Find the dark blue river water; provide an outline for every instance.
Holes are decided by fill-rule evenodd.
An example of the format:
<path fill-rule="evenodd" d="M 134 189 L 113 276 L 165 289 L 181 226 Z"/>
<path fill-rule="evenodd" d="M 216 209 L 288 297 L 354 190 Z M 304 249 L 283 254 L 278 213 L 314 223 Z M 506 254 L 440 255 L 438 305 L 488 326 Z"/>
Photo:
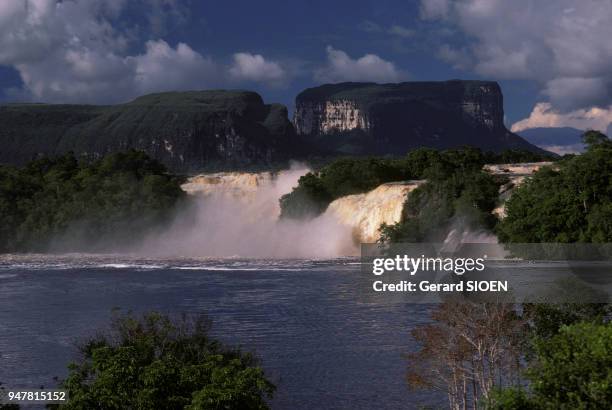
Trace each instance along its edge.
<path fill-rule="evenodd" d="M 0 257 L 0 381 L 7 387 L 53 387 L 53 378 L 66 376 L 66 364 L 77 356 L 74 343 L 108 326 L 111 310 L 116 307 L 137 312 L 155 310 L 167 313 L 207 313 L 213 320 L 213 333 L 224 341 L 255 351 L 261 359 L 266 373 L 278 387 L 271 405 L 275 409 L 384 409 L 415 408 L 422 404 L 438 402 L 439 395 L 408 390 L 404 380 L 405 362 L 401 355 L 414 348 L 409 332 L 414 326 L 427 320 L 427 306 L 401 303 L 382 304 L 359 297 L 357 280 L 358 262 L 348 259 L 325 261 L 198 260 L 149 260 L 77 255 L 62 257 Z"/>

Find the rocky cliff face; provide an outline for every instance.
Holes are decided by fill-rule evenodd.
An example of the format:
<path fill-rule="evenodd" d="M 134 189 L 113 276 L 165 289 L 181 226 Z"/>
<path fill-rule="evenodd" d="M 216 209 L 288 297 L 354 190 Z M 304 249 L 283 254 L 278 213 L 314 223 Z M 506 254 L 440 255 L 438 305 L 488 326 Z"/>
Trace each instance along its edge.
<path fill-rule="evenodd" d="M 394 84 L 352 83 L 331 84 L 308 89 L 299 94 L 296 99 L 296 108 L 293 121 L 298 134 L 326 141 L 331 149 L 346 153 L 365 154 L 403 154 L 414 147 L 427 146 L 438 148 L 447 148 L 468 145 L 476 146 L 486 150 L 498 151 L 510 148 L 517 148 L 539 151 L 539 149 L 506 129 L 503 123 L 503 97 L 499 86 L 496 82 L 455 80 L 443 82 L 413 82 Z"/>
<path fill-rule="evenodd" d="M 257 93 L 245 91 L 195 91 L 152 94 L 138 98 L 130 103 L 112 106 L 95 106 L 24 104 L 0 106 L 0 142 L 4 148 L 0 151 L 0 163 L 22 164 L 38 156 L 61 154 L 70 151 L 86 157 L 96 158 L 111 152 L 133 148 L 143 150 L 169 167 L 172 171 L 189 172 L 205 169 L 233 169 L 268 166 L 292 157 L 295 149 L 295 133 L 284 106 L 264 103 Z"/>

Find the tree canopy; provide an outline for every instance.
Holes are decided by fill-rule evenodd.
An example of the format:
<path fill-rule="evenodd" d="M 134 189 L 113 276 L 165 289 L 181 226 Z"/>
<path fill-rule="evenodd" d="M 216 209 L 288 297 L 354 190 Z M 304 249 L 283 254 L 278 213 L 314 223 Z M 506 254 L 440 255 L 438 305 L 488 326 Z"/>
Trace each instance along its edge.
<path fill-rule="evenodd" d="M 458 177 L 461 173 L 472 173 L 480 171 L 485 163 L 497 163 L 551 160 L 553 157 L 517 150 L 505 151 L 499 154 L 482 152 L 478 149 L 471 147 L 441 151 L 429 148 L 421 148 L 411 151 L 404 158 L 344 158 L 338 159 L 324 166 L 318 171 L 309 173 L 301 178 L 292 192 L 282 197 L 280 201 L 281 217 L 296 218 L 309 218 L 321 214 L 333 200 L 343 196 L 366 192 L 384 183 L 397 181 L 430 178 L 437 177 L 441 180 L 454 174 Z"/>
<path fill-rule="evenodd" d="M 164 166 L 139 151 L 130 151 L 123 153 L 111 154 L 93 163 L 79 162 L 72 153 L 56 158 L 44 158 L 33 161 L 23 168 L 0 166 L 0 251 L 45 251 L 54 246 L 67 250 L 88 250 L 104 244 L 113 243 L 118 246 L 128 243 L 169 219 L 171 212 L 184 195 L 178 178 L 167 173 Z"/>
<path fill-rule="evenodd" d="M 138 317 L 131 314 L 115 316 L 110 334 L 93 338 L 81 346 L 82 360 L 69 365 L 70 373 L 60 386 L 68 391 L 69 399 L 60 409 L 99 409 L 103 410 L 126 409 L 189 409 L 193 410 L 210 409 L 268 409 L 266 399 L 271 398 L 276 387 L 265 376 L 254 356 L 226 346 L 209 336 L 210 322 L 204 317 L 184 317 L 175 320 L 154 311 Z"/>
<path fill-rule="evenodd" d="M 595 131 L 586 132 L 584 138 L 587 148 L 586 153 L 561 160 L 552 167 L 543 168 L 516 190 L 506 204 L 506 216 L 498 225 L 498 235 L 503 242 L 527 243 L 541 243 L 558 242 L 562 243 L 583 242 L 605 243 L 612 242 L 612 143 L 605 135 Z"/>

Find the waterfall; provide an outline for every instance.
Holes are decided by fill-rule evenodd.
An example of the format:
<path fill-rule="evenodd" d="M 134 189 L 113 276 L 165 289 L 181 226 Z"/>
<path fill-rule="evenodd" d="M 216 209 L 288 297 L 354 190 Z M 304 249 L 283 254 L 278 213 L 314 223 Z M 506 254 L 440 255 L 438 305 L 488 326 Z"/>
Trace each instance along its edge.
<path fill-rule="evenodd" d="M 166 231 L 147 240 L 142 247 L 148 253 L 167 256 L 214 257 L 310 258 L 328 258 L 359 255 L 359 242 L 374 242 L 379 238 L 378 229 L 382 223 L 393 224 L 400 220 L 404 202 L 407 194 L 419 185 L 421 181 L 384 184 L 367 193 L 347 196 L 333 201 L 324 214 L 308 221 L 279 220 L 280 210 L 279 199 L 297 185 L 298 178 L 310 170 L 302 165 L 296 164 L 290 169 L 275 173 L 269 172 L 255 173 L 233 172 L 197 175 L 188 179 L 182 188 L 192 197 L 191 208 L 180 211 L 175 223 Z"/>
<path fill-rule="evenodd" d="M 191 206 L 179 212 L 175 222 L 168 230 L 152 236 L 142 246 L 143 252 L 167 256 L 220 257 L 303 258 L 328 258 L 359 255 L 359 243 L 372 243 L 379 239 L 378 229 L 382 223 L 393 224 L 400 221 L 404 203 L 408 195 L 425 181 L 407 181 L 382 184 L 369 192 L 342 197 L 333 201 L 322 215 L 307 221 L 279 220 L 280 211 L 279 198 L 297 186 L 298 178 L 310 171 L 305 165 L 295 164 L 290 169 L 277 172 L 248 173 L 244 172 L 231 172 L 199 175 L 189 178 L 182 188 L 192 197 Z M 530 163 L 522 164 L 485 165 L 487 172 L 508 176 L 510 183 L 500 189 L 500 207 L 494 211 L 503 217 L 503 203 L 511 193 L 513 189 L 539 168 L 550 163 Z M 463 242 L 496 242 L 496 238 L 488 232 L 472 232 L 458 216 L 453 223 L 445 243 L 449 246 Z"/>
<path fill-rule="evenodd" d="M 400 221 L 404 203 L 408 194 L 425 181 L 408 181 L 406 182 L 396 182 L 383 184 L 367 193 L 345 196 L 334 201 L 330 204 L 324 215 L 331 217 L 340 223 L 351 228 L 352 240 L 356 243 L 372 243 L 377 241 L 380 236 L 378 230 L 382 223 L 390 225 Z"/>

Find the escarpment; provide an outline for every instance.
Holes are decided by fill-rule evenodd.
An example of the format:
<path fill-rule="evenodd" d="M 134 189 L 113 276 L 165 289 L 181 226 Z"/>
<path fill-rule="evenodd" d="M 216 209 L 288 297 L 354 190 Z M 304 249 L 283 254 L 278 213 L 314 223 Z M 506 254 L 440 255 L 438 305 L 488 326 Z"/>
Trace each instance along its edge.
<path fill-rule="evenodd" d="M 176 172 L 190 172 L 204 170 L 241 169 L 257 167 L 268 167 L 291 158 L 296 148 L 295 133 L 284 106 L 277 104 L 265 104 L 260 96 L 255 92 L 215 90 L 211 91 L 170 92 L 147 95 L 125 104 L 102 106 L 33 104 L 18 104 L 0 105 L 0 141 L 3 147 L 0 151 L 0 163 L 20 165 L 40 156 L 53 156 L 72 151 L 78 156 L 95 159 L 108 153 L 130 149 L 142 150 Z"/>
<path fill-rule="evenodd" d="M 538 152 L 542 150 L 507 130 L 503 122 L 503 96 L 497 82 L 452 80 L 443 82 L 409 82 L 393 84 L 355 83 L 328 84 L 305 90 L 296 97 L 296 105 L 293 122 L 298 135 L 307 136 L 334 151 L 349 154 L 405 154 L 408 150 L 424 146 L 435 148 L 449 148 L 469 145 L 496 152 L 506 149 L 524 149 Z"/>
<path fill-rule="evenodd" d="M 146 95 L 124 104 L 102 106 L 47 104 L 0 104 L 0 164 L 22 165 L 35 158 L 60 155 L 71 151 L 84 159 L 98 159 L 109 153 L 134 149 L 143 151 L 167 166 L 170 171 L 190 174 L 219 171 L 267 170 L 282 168 L 292 159 L 329 158 L 345 155 L 405 155 L 408 151 L 419 147 L 448 148 L 470 145 L 488 151 L 502 151 L 506 149 L 523 149 L 539 152 L 543 151 L 506 129 L 503 122 L 503 96 L 496 82 L 454 80 L 442 82 L 411 82 L 392 84 L 354 83 L 329 84 L 304 90 L 296 98 L 293 122 L 289 121 L 286 107 L 279 104 L 265 104 L 259 94 L 250 91 L 224 90 L 169 92 Z"/>

